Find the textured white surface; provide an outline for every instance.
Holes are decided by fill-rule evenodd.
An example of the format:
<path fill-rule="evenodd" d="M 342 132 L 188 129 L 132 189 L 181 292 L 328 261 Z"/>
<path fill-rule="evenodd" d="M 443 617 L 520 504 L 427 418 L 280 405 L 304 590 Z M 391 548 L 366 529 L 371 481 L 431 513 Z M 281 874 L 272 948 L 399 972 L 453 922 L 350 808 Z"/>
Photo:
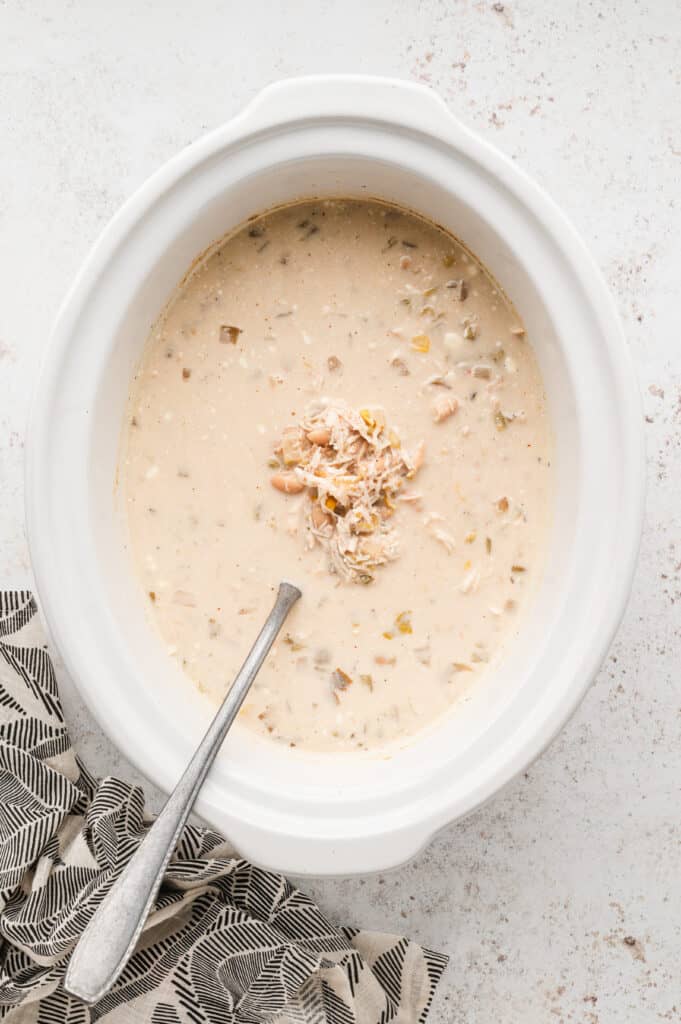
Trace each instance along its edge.
<path fill-rule="evenodd" d="M 402 931 L 453 956 L 431 1018 L 437 1024 L 565 1021 L 624 1024 L 681 1019 L 681 889 L 678 869 L 680 849 L 681 707 L 676 671 L 681 642 L 681 363 L 677 318 L 681 256 L 681 14 L 676 0 L 558 3 L 371 0 L 224 3 L 208 0 L 77 5 L 61 0 L 31 5 L 9 0 L 0 11 L 0 586 L 32 585 L 23 529 L 22 449 L 32 378 L 60 300 L 98 231 L 135 187 L 176 150 L 235 113 L 263 84 L 282 76 L 307 72 L 357 71 L 410 77 L 434 85 L 458 115 L 516 159 L 552 193 L 590 244 L 614 291 L 639 371 L 647 421 L 649 488 L 647 524 L 632 600 L 612 652 L 579 712 L 544 757 L 486 808 L 446 832 L 410 865 L 387 877 L 305 883 L 331 916 L 365 926 Z M 91 721 L 62 676 L 62 690 L 76 746 L 96 771 L 134 774 Z"/>

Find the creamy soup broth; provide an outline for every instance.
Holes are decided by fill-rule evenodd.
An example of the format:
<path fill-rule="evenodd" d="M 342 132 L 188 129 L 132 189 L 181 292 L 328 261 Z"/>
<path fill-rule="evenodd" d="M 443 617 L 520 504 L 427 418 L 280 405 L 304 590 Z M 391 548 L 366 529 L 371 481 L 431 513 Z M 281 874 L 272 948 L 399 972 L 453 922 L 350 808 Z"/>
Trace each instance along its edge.
<path fill-rule="evenodd" d="M 169 651 L 200 690 L 216 701 L 221 699 L 271 606 L 278 582 L 286 577 L 304 591 L 240 713 L 241 722 L 274 742 L 330 752 L 377 748 L 412 736 L 444 713 L 493 666 L 518 627 L 542 571 L 551 494 L 551 434 L 541 373 L 517 312 L 477 260 L 448 233 L 407 212 L 378 202 L 334 200 L 299 203 L 254 219 L 211 251 L 187 276 L 152 331 L 131 388 L 120 467 L 131 554 L 152 617 Z"/>

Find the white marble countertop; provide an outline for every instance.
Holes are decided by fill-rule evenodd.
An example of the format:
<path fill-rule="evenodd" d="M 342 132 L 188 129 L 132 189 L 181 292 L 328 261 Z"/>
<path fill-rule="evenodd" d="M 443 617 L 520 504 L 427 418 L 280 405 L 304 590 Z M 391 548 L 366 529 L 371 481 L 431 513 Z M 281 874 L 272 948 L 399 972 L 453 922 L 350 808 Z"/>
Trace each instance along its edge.
<path fill-rule="evenodd" d="M 305 882 L 330 917 L 408 934 L 452 956 L 431 1017 L 434 1024 L 551 1021 L 630 1024 L 681 1020 L 681 911 L 680 852 L 681 706 L 678 669 L 681 646 L 681 369 L 678 302 L 681 291 L 681 15 L 677 1 L 511 0 L 502 4 L 470 0 L 300 0 L 288 3 L 155 0 L 4 2 L 0 14 L 0 587 L 32 585 L 23 521 L 23 438 L 33 376 L 59 302 L 94 238 L 122 201 L 159 165 L 186 144 L 234 114 L 261 86 L 280 76 L 333 70 L 387 74 L 425 81 L 440 91 L 457 115 L 515 159 L 550 191 L 588 241 L 614 292 L 640 375 L 646 418 L 649 488 L 646 528 L 632 599 L 612 651 L 580 710 L 542 759 L 482 810 L 446 831 L 411 864 L 388 876 Z M 63 693 L 76 746 L 96 771 L 135 775 L 80 705 L 62 672 Z"/>

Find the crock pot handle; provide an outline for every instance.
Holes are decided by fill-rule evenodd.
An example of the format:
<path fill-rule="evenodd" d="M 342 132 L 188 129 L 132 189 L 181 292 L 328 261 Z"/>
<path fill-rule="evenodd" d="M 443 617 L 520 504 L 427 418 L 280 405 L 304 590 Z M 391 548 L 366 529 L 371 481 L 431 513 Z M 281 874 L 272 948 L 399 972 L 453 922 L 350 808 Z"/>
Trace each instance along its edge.
<path fill-rule="evenodd" d="M 449 823 L 446 815 L 423 821 L 401 823 L 393 821 L 391 826 L 378 833 L 363 831 L 356 821 L 347 822 L 348 835 L 343 835 L 344 825 L 339 821 L 336 834 L 314 834 L 315 830 L 309 828 L 310 820 L 294 825 L 283 814 L 280 819 L 275 812 L 264 822 L 251 814 L 252 808 L 244 805 L 237 814 L 227 811 L 219 785 L 209 778 L 197 802 L 196 811 L 208 822 L 219 822 L 220 829 L 244 858 L 268 870 L 298 879 L 308 876 L 335 877 L 381 873 L 399 868 L 410 861 L 427 847 L 441 829 Z"/>
<path fill-rule="evenodd" d="M 248 105 L 237 119 L 253 130 L 265 129 L 282 123 L 328 116 L 335 120 L 356 117 L 389 122 L 440 135 L 445 134 L 450 137 L 453 129 L 467 131 L 450 111 L 440 96 L 433 90 L 421 84 L 394 78 L 364 75 L 313 75 L 282 80 L 265 87 Z"/>

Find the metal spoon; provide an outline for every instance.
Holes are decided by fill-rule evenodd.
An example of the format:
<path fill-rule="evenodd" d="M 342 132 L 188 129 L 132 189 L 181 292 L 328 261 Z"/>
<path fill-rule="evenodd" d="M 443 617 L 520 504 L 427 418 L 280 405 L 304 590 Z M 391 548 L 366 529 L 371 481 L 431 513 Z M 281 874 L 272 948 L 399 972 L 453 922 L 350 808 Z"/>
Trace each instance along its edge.
<path fill-rule="evenodd" d="M 203 782 L 234 719 L 291 608 L 301 596 L 301 591 L 291 583 L 281 582 L 274 606 L 201 743 L 164 807 L 137 850 L 104 899 L 85 929 L 73 952 L 64 982 L 64 990 L 89 1004 L 97 1002 L 115 982 L 133 953 L 147 917 L 153 906 L 166 868 Z"/>

